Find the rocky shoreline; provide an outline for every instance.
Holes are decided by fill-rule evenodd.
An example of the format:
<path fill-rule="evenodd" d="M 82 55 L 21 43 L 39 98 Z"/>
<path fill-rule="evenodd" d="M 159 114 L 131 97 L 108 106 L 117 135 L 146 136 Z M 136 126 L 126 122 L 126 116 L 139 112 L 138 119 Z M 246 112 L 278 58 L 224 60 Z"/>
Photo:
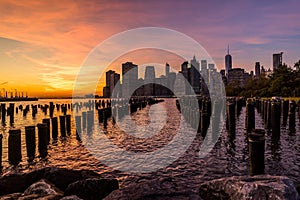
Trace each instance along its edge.
<path fill-rule="evenodd" d="M 119 182 L 115 179 L 109 179 L 103 178 L 98 173 L 87 170 L 72 170 L 50 167 L 22 174 L 11 174 L 0 177 L 0 199 L 10 200 L 18 199 L 22 200 L 31 199 L 45 199 L 52 200 L 61 199 L 66 200 L 75 199 L 85 199 L 89 200 L 98 199 L 104 199 L 108 200 L 117 199 L 230 199 L 234 200 L 249 199 L 289 199 L 296 200 L 300 199 L 297 191 L 292 181 L 288 178 L 284 176 L 258 175 L 260 176 L 238 176 L 223 178 L 205 182 L 200 185 L 197 192 L 188 190 L 184 191 L 178 191 L 176 181 L 172 181 L 172 178 L 161 178 L 138 184 L 132 184 L 124 188 L 119 188 Z"/>

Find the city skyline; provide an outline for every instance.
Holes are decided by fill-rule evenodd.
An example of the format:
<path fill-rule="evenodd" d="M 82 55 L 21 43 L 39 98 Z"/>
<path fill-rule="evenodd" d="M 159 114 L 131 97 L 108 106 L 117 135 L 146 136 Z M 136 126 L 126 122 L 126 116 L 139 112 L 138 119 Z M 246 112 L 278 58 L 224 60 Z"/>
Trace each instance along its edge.
<path fill-rule="evenodd" d="M 0 31 L 0 60 L 1 66 L 0 83 L 7 83 L 2 86 L 8 89 L 15 88 L 21 91 L 27 91 L 30 96 L 71 96 L 74 82 L 80 66 L 90 51 L 97 45 L 114 34 L 134 28 L 141 27 L 164 27 L 181 32 L 193 38 L 205 48 L 214 60 L 218 70 L 224 69 L 224 56 L 227 51 L 227 45 L 230 44 L 230 53 L 233 58 L 232 67 L 243 67 L 247 71 L 254 70 L 255 63 L 258 62 L 267 69 L 273 67 L 272 54 L 284 52 L 283 62 L 291 66 L 299 59 L 300 43 L 299 19 L 300 15 L 298 11 L 299 2 L 295 0 L 266 2 L 256 1 L 233 1 L 229 3 L 222 1 L 201 2 L 197 1 L 179 2 L 168 1 L 152 3 L 154 2 L 118 1 L 111 2 L 103 1 L 59 1 L 45 2 L 27 1 L 0 1 Z M 143 58 L 133 61 L 138 64 L 143 64 Z M 163 61 L 173 62 L 167 58 Z M 148 56 L 159 56 L 156 54 Z"/>

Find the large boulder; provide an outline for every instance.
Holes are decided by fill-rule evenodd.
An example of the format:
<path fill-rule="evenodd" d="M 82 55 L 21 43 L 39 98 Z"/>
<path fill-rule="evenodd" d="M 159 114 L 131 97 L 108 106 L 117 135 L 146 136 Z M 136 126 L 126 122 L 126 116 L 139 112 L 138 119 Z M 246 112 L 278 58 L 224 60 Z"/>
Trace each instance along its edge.
<path fill-rule="evenodd" d="M 83 180 L 89 178 L 100 178 L 101 176 L 97 173 L 93 171 L 87 170 L 73 170 L 51 167 L 45 168 L 22 174 L 11 174 L 4 176 L 0 177 L 0 196 L 8 194 L 17 193 L 22 193 L 31 185 L 42 179 L 46 179 L 52 183 L 61 190 L 65 190 L 69 184 L 75 182 L 79 180 Z"/>
<path fill-rule="evenodd" d="M 104 199 L 107 200 L 123 199 L 126 200 L 135 200 L 139 199 L 150 200 L 154 199 L 173 200 L 179 199 L 188 200 L 188 199 L 199 200 L 201 199 L 199 195 L 194 192 L 190 190 L 178 190 L 178 186 L 176 182 L 170 178 L 159 178 L 161 179 L 156 179 L 136 184 L 132 184 L 127 187 L 117 190 L 114 191 Z"/>
<path fill-rule="evenodd" d="M 0 177 L 0 196 L 3 195 L 15 193 L 20 193 L 24 192 L 24 190 L 34 183 L 42 179 L 43 179 L 44 174 L 45 172 L 45 168 L 42 169 L 33 171 L 33 172 L 21 174 L 11 174 L 4 176 Z"/>
<path fill-rule="evenodd" d="M 70 184 L 65 191 L 65 196 L 74 195 L 86 200 L 91 200 L 102 199 L 108 195 L 113 191 L 117 189 L 119 189 L 118 181 L 115 179 L 105 179 L 91 178 L 89 179 L 81 180 Z"/>
<path fill-rule="evenodd" d="M 36 194 L 40 196 L 55 195 L 62 195 L 63 193 L 52 184 L 47 181 L 43 179 L 33 184 L 26 189 L 23 194 L 26 195 Z"/>
<path fill-rule="evenodd" d="M 200 196 L 204 199 L 226 199 L 235 200 L 258 199 L 272 199 L 281 200 L 283 199 L 296 200 L 300 199 L 292 181 L 288 178 L 284 176 L 258 175 L 257 176 L 237 176 L 225 178 L 218 179 L 206 182 L 200 185 L 199 192 Z"/>
<path fill-rule="evenodd" d="M 77 181 L 86 179 L 91 178 L 101 178 L 101 176 L 97 173 L 93 171 L 87 170 L 72 170 L 60 168 L 47 168 L 45 171 L 45 173 L 44 178 L 51 182 L 52 183 L 61 190 L 63 190 L 64 191 L 68 186 L 70 184 Z"/>

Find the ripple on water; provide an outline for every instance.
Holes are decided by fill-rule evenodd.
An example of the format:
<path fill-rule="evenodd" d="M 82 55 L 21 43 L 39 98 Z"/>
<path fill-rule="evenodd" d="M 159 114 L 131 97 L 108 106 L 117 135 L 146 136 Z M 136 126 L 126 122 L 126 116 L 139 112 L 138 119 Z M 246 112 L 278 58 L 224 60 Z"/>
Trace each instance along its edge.
<path fill-rule="evenodd" d="M 177 160 L 168 166 L 153 173 L 137 174 L 132 174 L 115 170 L 103 164 L 93 156 L 93 155 L 81 142 L 76 139 L 75 132 L 75 123 L 72 117 L 72 134 L 65 139 L 59 139 L 56 141 L 51 141 L 49 147 L 49 155 L 47 160 L 35 159 L 34 163 L 28 164 L 26 160 L 25 132 L 24 127 L 28 125 L 35 125 L 41 122 L 43 118 L 48 118 L 40 110 L 34 120 L 28 115 L 25 119 L 20 112 L 15 115 L 15 127 L 21 127 L 22 133 L 22 150 L 23 158 L 20 166 L 14 168 L 8 164 L 7 151 L 7 142 L 9 126 L 1 126 L 1 131 L 4 137 L 3 144 L 3 175 L 10 173 L 20 173 L 24 171 L 30 171 L 47 166 L 53 166 L 74 169 L 87 169 L 94 170 L 106 177 L 113 178 L 117 178 L 120 182 L 122 187 L 135 183 L 139 183 L 158 178 L 167 177 L 171 177 L 175 181 L 178 188 L 185 188 L 196 189 L 196 186 L 203 181 L 235 175 L 245 175 L 249 174 L 249 162 L 247 140 L 245 130 L 245 108 L 243 108 L 236 122 L 236 134 L 235 138 L 229 138 L 224 126 L 221 135 L 212 151 L 205 157 L 201 159 L 198 156 L 199 148 L 204 140 L 199 136 L 196 137 L 186 152 Z M 281 127 L 281 136 L 278 141 L 272 140 L 270 131 L 266 135 L 265 160 L 266 165 L 265 168 L 266 173 L 277 175 L 285 175 L 291 178 L 296 184 L 300 184 L 300 121 L 297 117 L 296 130 L 293 134 L 285 127 Z M 90 137 L 97 137 L 97 134 L 104 134 L 118 147 L 129 151 L 145 153 L 159 149 L 170 143 L 178 131 L 181 117 L 180 113 L 177 111 L 174 99 L 166 99 L 161 105 L 166 109 L 167 117 L 166 124 L 159 133 L 149 138 L 136 138 L 123 132 L 117 125 L 109 121 L 107 129 L 102 133 L 95 133 Z M 133 121 L 140 126 L 147 126 L 150 122 L 149 107 L 145 108 L 132 115 Z M 71 100 L 43 100 L 36 102 L 19 102 L 14 106 L 30 104 L 44 104 L 52 101 L 55 103 L 71 103 Z M 260 116 L 256 111 L 255 124 L 256 128 L 265 128 Z M 183 125 L 187 135 L 192 131 L 189 125 L 184 122 Z M 56 109 L 54 115 L 61 115 Z M 150 164 L 159 164 L 154 161 Z M 95 131 L 100 128 L 95 126 Z"/>

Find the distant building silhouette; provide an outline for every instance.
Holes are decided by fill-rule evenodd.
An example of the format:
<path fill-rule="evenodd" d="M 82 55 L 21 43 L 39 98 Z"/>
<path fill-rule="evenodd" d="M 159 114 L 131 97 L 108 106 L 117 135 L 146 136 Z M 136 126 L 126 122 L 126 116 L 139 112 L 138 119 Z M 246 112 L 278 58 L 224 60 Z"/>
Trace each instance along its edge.
<path fill-rule="evenodd" d="M 134 92 L 136 88 L 135 88 L 138 82 L 138 67 L 137 65 L 132 63 L 133 62 L 127 62 L 122 64 L 122 96 L 125 97 L 131 97 L 129 96 L 134 95 L 133 92 Z"/>
<path fill-rule="evenodd" d="M 233 84 L 241 86 L 239 87 L 244 87 L 249 79 L 250 78 L 250 74 L 249 73 L 245 73 L 245 70 L 241 68 L 235 68 L 230 70 L 229 69 L 228 76 L 228 84 Z"/>
<path fill-rule="evenodd" d="M 228 79 L 228 74 L 229 70 L 233 69 L 232 68 L 232 56 L 230 54 L 229 50 L 229 46 L 228 44 L 228 48 L 227 55 L 225 57 L 225 65 L 226 75 Z"/>
<path fill-rule="evenodd" d="M 154 66 L 146 66 L 144 78 L 144 95 L 147 96 L 153 96 L 155 91 L 154 92 L 155 75 L 155 71 Z"/>
<path fill-rule="evenodd" d="M 220 74 L 221 74 L 224 85 L 227 85 L 227 81 L 226 72 L 223 68 L 221 71 L 220 69 Z"/>
<path fill-rule="evenodd" d="M 255 65 L 255 74 L 256 78 L 259 78 L 261 73 L 261 69 L 260 62 L 256 62 Z"/>
<path fill-rule="evenodd" d="M 103 96 L 106 98 L 108 98 L 112 96 L 114 90 L 116 85 L 120 79 L 120 74 L 119 74 L 112 70 L 110 70 L 106 72 L 106 85 L 103 89 Z M 118 93 L 120 93 L 120 89 L 119 87 Z"/>
<path fill-rule="evenodd" d="M 170 66 L 167 62 L 166 64 L 165 69 L 165 75 L 167 78 L 170 72 Z"/>
<path fill-rule="evenodd" d="M 273 71 L 278 68 L 279 65 L 282 65 L 283 56 L 282 58 L 283 52 L 279 52 L 281 53 L 273 54 Z"/>

